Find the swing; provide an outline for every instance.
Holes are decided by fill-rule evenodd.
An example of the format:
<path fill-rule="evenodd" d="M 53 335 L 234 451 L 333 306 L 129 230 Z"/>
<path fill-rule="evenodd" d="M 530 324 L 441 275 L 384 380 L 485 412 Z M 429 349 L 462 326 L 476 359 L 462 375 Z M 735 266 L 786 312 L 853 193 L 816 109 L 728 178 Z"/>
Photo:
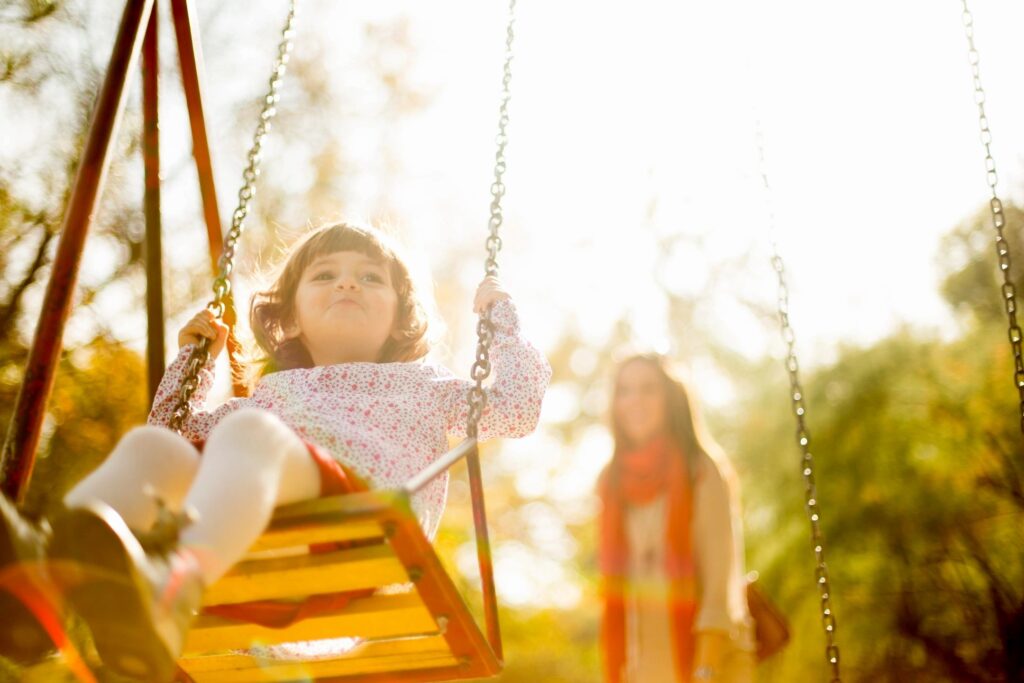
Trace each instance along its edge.
<path fill-rule="evenodd" d="M 493 331 L 487 312 L 479 320 L 477 356 L 470 374 L 476 385 L 468 392 L 467 438 L 397 490 L 364 492 L 311 500 L 278 508 L 268 528 L 241 562 L 205 592 L 204 609 L 269 600 L 295 600 L 313 596 L 341 596 L 339 607 L 276 629 L 204 613 L 195 618 L 179 663 L 179 681 L 428 681 L 494 677 L 502 669 L 502 648 L 476 435 L 486 399 L 482 384 L 490 373 L 489 350 Z M 127 0 L 103 89 L 100 94 L 63 228 L 45 301 L 3 455 L 3 492 L 22 501 L 33 464 L 45 401 L 49 394 L 77 267 L 106 165 L 111 139 L 122 109 L 126 74 L 142 43 L 146 183 L 147 253 L 155 246 L 156 267 L 147 261 L 148 289 L 159 291 L 159 171 L 156 118 L 156 0 Z M 238 204 L 222 247 L 199 85 L 199 58 L 190 0 L 170 0 L 212 255 L 219 254 L 210 308 L 230 325 L 235 320 L 230 290 L 235 253 L 258 176 L 262 141 L 269 128 L 291 47 L 296 0 L 291 0 L 274 67 L 245 170 Z M 485 637 L 425 535 L 411 507 L 410 497 L 463 458 L 467 459 L 486 627 Z M 485 267 L 488 276 L 498 273 L 506 136 L 515 0 L 510 0 L 498 137 Z M 306 645 L 348 637 L 359 644 L 341 654 L 303 659 L 278 659 L 256 655 L 252 648 L 299 642 Z M 203 339 L 193 354 L 170 427 L 179 429 L 189 415 L 189 400 L 197 387 L 197 373 L 207 360 L 209 340 Z M 162 371 L 162 316 L 149 296 L 151 396 Z M 334 544 L 329 552 L 311 553 L 309 545 Z M 394 586 L 411 584 L 411 590 L 395 591 Z"/>

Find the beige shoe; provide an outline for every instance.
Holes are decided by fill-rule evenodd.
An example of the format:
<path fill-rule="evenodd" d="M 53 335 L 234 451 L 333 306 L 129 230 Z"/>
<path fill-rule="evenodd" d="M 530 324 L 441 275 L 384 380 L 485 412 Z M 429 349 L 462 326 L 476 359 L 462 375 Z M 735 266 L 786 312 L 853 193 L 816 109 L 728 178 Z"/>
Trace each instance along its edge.
<path fill-rule="evenodd" d="M 154 683 L 173 680 L 188 627 L 201 602 L 203 584 L 198 565 L 190 555 L 173 548 L 162 554 L 148 554 L 118 514 L 105 504 L 94 504 L 87 507 L 68 510 L 66 514 L 54 520 L 49 554 L 52 560 L 81 566 L 83 581 L 67 590 L 67 597 L 72 607 L 89 626 L 96 647 L 105 665 L 121 675 Z"/>

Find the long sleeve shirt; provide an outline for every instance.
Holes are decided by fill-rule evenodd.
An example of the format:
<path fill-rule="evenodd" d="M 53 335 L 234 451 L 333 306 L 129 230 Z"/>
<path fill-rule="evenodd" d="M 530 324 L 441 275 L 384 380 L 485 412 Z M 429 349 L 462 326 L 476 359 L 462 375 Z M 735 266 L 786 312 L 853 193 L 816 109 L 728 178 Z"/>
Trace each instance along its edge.
<path fill-rule="evenodd" d="M 183 435 L 191 440 L 203 440 L 226 414 L 244 407 L 262 408 L 275 414 L 302 438 L 318 446 L 366 480 L 374 488 L 397 488 L 447 451 L 448 436 L 465 437 L 468 408 L 466 397 L 474 382 L 457 378 L 445 367 L 419 362 L 374 363 L 357 362 L 282 371 L 263 376 L 250 397 L 231 399 L 211 410 L 206 409 L 206 397 L 213 382 L 213 360 L 200 371 L 200 384 L 191 401 L 192 414 L 184 426 Z M 521 335 L 518 315 L 511 300 L 496 301 L 490 315 L 496 329 L 490 351 L 494 381 L 486 390 L 488 400 L 479 425 L 479 439 L 526 436 L 538 423 L 542 399 L 552 372 L 544 356 Z M 148 423 L 167 426 L 174 409 L 191 347 L 183 347 L 161 380 Z M 445 472 L 413 496 L 412 505 L 428 537 L 434 535 L 445 505 L 448 477 Z"/>

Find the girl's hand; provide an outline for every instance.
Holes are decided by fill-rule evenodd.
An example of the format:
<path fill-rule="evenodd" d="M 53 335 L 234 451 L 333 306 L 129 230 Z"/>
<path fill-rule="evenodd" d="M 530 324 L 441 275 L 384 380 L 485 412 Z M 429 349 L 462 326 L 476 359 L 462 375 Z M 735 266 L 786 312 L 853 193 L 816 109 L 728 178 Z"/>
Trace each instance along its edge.
<path fill-rule="evenodd" d="M 511 298 L 509 293 L 503 289 L 500 282 L 496 276 L 487 276 L 479 285 L 475 296 L 473 308 L 475 313 L 481 314 L 497 301 Z"/>
<path fill-rule="evenodd" d="M 211 358 L 216 358 L 224 347 L 228 332 L 228 326 L 216 318 L 210 310 L 204 309 L 195 315 L 180 331 L 178 337 L 179 349 L 188 344 L 199 344 L 201 338 L 207 338 L 211 340 L 209 351 Z"/>

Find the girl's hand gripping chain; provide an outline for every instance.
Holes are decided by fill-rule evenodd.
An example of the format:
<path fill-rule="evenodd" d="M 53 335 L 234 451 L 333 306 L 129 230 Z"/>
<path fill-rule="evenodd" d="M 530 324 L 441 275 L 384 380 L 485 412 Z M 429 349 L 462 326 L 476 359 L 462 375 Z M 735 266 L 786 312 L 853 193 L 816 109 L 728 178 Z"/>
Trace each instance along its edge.
<path fill-rule="evenodd" d="M 213 312 L 208 309 L 204 309 L 195 315 L 179 332 L 178 338 L 179 348 L 189 344 L 198 344 L 203 337 L 211 340 L 209 351 L 211 358 L 216 358 L 224 347 L 229 328 L 214 316 Z"/>
<path fill-rule="evenodd" d="M 478 287 L 474 300 L 473 309 L 475 313 L 480 314 L 487 310 L 491 305 L 500 300 L 511 299 L 510 294 L 503 288 L 501 283 L 496 276 L 486 276 Z"/>

